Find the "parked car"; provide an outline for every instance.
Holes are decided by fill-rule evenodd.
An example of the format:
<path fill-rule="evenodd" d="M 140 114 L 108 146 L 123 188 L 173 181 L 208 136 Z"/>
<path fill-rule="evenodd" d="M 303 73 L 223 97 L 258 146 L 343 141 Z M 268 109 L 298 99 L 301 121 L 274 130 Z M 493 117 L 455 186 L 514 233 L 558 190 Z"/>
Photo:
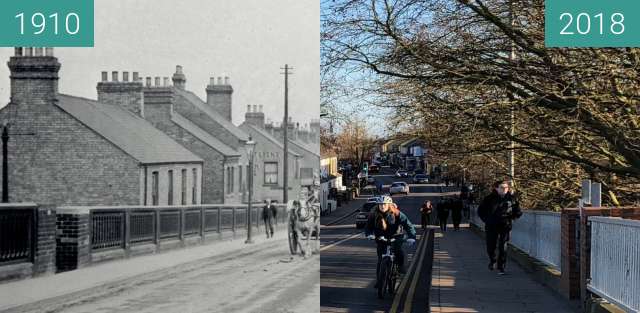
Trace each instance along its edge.
<path fill-rule="evenodd" d="M 425 174 L 425 171 L 422 169 L 417 169 L 413 171 L 414 175 Z"/>
<path fill-rule="evenodd" d="M 394 182 L 390 187 L 389 191 L 390 195 L 397 194 L 403 194 L 408 195 L 410 191 L 408 184 L 405 182 Z"/>
<path fill-rule="evenodd" d="M 371 176 L 368 176 L 367 179 L 367 183 L 370 184 L 375 184 L 376 180 L 375 177 Z"/>
<path fill-rule="evenodd" d="M 398 170 L 395 175 L 397 176 L 395 177 L 408 177 L 409 175 L 408 171 L 404 170 Z"/>
<path fill-rule="evenodd" d="M 413 182 L 416 183 L 420 184 L 429 183 L 429 179 L 427 175 L 423 174 L 416 174 L 413 178 Z"/>
<path fill-rule="evenodd" d="M 369 218 L 370 214 L 372 214 L 374 209 L 376 208 L 377 204 L 376 202 L 368 202 L 364 204 L 363 204 L 356 215 L 355 221 L 356 227 L 357 228 L 363 228 L 366 224 Z"/>
<path fill-rule="evenodd" d="M 374 164 L 375 165 L 370 165 L 369 168 L 369 173 L 379 173 L 380 169 L 380 167 L 379 166 Z"/>

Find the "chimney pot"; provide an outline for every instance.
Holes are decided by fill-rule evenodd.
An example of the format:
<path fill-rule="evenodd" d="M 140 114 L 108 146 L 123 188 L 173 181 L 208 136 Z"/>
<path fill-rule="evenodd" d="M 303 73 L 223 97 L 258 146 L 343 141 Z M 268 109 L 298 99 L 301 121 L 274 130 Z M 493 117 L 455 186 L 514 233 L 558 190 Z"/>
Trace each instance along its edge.
<path fill-rule="evenodd" d="M 122 78 L 123 82 L 128 82 L 129 80 L 129 72 L 125 71 L 122 74 Z"/>
<path fill-rule="evenodd" d="M 253 112 L 257 112 L 256 113 L 258 112 L 257 107 L 257 105 L 253 105 Z"/>
<path fill-rule="evenodd" d="M 164 77 L 164 87 L 168 87 L 169 85 L 169 79 L 168 77 Z"/>
<path fill-rule="evenodd" d="M 114 82 L 118 82 L 118 73 L 117 71 L 113 71 L 112 74 L 112 81 Z"/>
<path fill-rule="evenodd" d="M 53 51 L 53 47 L 47 47 L 49 48 L 45 48 L 45 55 L 48 56 L 54 56 Z"/>
<path fill-rule="evenodd" d="M 218 77 L 217 79 L 218 85 L 222 85 L 223 84 L 222 79 L 222 77 Z"/>
<path fill-rule="evenodd" d="M 225 76 L 224 80 L 225 84 L 226 85 L 230 85 L 229 78 L 228 76 Z"/>
<path fill-rule="evenodd" d="M 101 76 L 101 81 L 104 82 L 108 81 L 108 72 L 106 71 L 102 71 L 101 75 L 102 77 Z"/>
<path fill-rule="evenodd" d="M 215 86 L 215 77 L 210 77 L 210 81 L 209 85 L 213 86 L 214 84 Z"/>
<path fill-rule="evenodd" d="M 33 56 L 33 49 L 32 47 L 29 47 L 25 48 L 25 56 Z"/>
<path fill-rule="evenodd" d="M 146 77 L 146 85 L 147 87 L 151 87 L 152 78 L 150 77 Z"/>
<path fill-rule="evenodd" d="M 247 113 L 251 112 L 251 105 L 247 105 Z"/>
<path fill-rule="evenodd" d="M 183 69 L 181 65 L 177 65 L 176 68 L 176 73 L 179 74 L 183 74 Z"/>
<path fill-rule="evenodd" d="M 42 47 L 39 47 L 35 48 L 35 56 L 43 56 L 43 49 Z"/>
<path fill-rule="evenodd" d="M 140 72 L 133 72 L 132 82 L 138 82 L 140 80 L 139 73 Z"/>
<path fill-rule="evenodd" d="M 155 77 L 155 87 L 160 87 L 160 77 Z"/>
<path fill-rule="evenodd" d="M 15 47 L 15 56 L 22 56 L 23 54 L 23 48 L 21 47 Z"/>
<path fill-rule="evenodd" d="M 263 105 L 259 105 L 259 112 L 262 113 L 263 111 Z"/>

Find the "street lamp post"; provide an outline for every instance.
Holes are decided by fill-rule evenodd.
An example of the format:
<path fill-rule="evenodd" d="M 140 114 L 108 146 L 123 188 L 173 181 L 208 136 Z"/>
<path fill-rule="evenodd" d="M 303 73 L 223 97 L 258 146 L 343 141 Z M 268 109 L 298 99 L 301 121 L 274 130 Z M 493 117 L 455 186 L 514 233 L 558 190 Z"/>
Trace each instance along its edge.
<path fill-rule="evenodd" d="M 251 137 L 249 137 L 249 141 L 246 144 L 246 148 L 249 161 L 249 171 L 247 171 L 248 179 L 247 179 L 249 186 L 248 198 L 247 219 L 247 238 L 244 244 L 249 244 L 253 243 L 251 235 L 251 230 L 252 226 L 251 219 L 252 213 L 253 187 L 254 153 L 256 142 L 253 141 Z"/>

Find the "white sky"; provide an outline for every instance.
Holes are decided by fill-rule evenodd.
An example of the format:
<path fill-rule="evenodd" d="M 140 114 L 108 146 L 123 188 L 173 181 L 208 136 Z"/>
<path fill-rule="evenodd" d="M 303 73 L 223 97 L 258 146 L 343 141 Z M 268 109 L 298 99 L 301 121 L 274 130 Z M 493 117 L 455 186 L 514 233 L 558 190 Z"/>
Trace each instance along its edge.
<path fill-rule="evenodd" d="M 187 79 L 187 88 L 206 100 L 205 88 L 211 76 L 229 76 L 233 89 L 233 122 L 238 125 L 243 121 L 247 104 L 263 105 L 267 120 L 282 121 L 283 112 L 284 82 L 281 68 L 286 63 L 295 68 L 289 80 L 289 114 L 302 125 L 319 117 L 319 77 L 320 57 L 319 2 L 315 0 L 189 0 L 185 1 L 165 0 L 97 0 L 95 4 L 95 48 L 56 48 L 55 53 L 61 65 L 59 92 L 94 99 L 101 71 L 138 71 L 142 77 L 151 76 L 171 77 L 177 65 L 182 65 Z M 9 71 L 6 63 L 13 52 L 13 48 L 0 48 L 0 107 L 9 102 Z"/>

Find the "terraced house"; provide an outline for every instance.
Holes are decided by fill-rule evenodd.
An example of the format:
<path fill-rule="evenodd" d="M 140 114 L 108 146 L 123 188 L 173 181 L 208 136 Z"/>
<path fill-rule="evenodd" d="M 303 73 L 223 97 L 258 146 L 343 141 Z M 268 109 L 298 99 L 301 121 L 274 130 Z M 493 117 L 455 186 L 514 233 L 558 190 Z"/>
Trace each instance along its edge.
<path fill-rule="evenodd" d="M 53 48 L 17 48 L 8 63 L 11 73 L 11 102 L 0 110 L 0 121 L 8 126 L 7 160 L 8 170 L 0 176 L 8 178 L 8 202 L 31 202 L 56 205 L 162 205 L 183 203 L 198 204 L 202 202 L 203 170 L 204 159 L 187 149 L 144 119 L 122 106 L 103 98 L 98 101 L 58 93 L 58 75 L 61 65 L 53 54 Z"/>

